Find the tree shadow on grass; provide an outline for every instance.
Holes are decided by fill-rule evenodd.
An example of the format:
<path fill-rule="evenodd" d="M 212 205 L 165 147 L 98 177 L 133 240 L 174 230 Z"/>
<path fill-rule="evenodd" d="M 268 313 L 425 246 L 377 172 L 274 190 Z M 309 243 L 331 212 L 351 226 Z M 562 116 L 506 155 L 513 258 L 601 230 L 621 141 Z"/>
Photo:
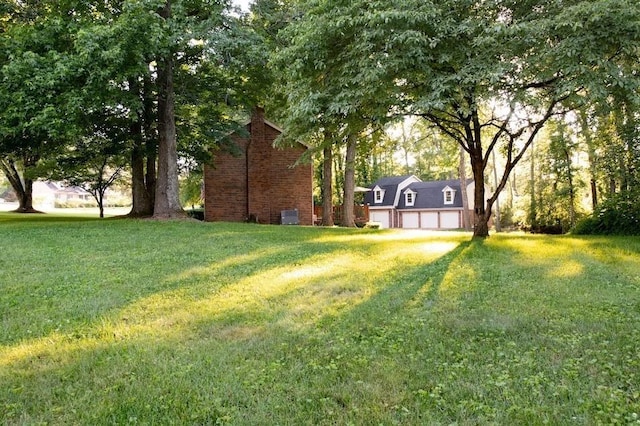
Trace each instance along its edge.
<path fill-rule="evenodd" d="M 346 412 L 344 422 L 360 419 L 364 406 L 349 413 L 350 402 L 360 396 L 386 413 L 369 412 L 376 421 L 416 423 L 453 423 L 465 418 L 491 423 L 525 424 L 542 417 L 557 419 L 578 416 L 588 423 L 597 419 L 612 419 L 615 410 L 627 410 L 638 388 L 627 380 L 636 367 L 628 362 L 637 351 L 629 343 L 639 334 L 624 327 L 625 322 L 639 324 L 638 267 L 613 278 L 602 262 L 610 263 L 597 243 L 550 238 L 539 242 L 541 252 L 534 260 L 528 238 L 511 245 L 499 240 L 465 243 L 435 262 L 410 270 L 396 285 L 390 284 L 370 298 L 339 316 L 295 335 L 295 345 L 313 348 L 315 369 L 303 368 L 291 382 L 306 381 L 309 390 L 302 394 L 317 405 L 317 411 L 308 414 L 316 423 L 323 423 L 327 412 Z M 566 264 L 556 267 L 562 251 L 568 252 L 567 259 L 581 266 L 575 272 Z M 613 401 L 601 392 L 602 384 L 626 396 Z M 607 402 L 611 406 L 608 415 L 591 409 Z M 615 261 L 631 268 L 633 253 L 628 259 L 623 256 Z M 608 362 L 587 364 L 601 356 Z M 611 353 L 611 341 L 618 342 L 615 352 Z M 570 392 L 562 392 L 568 385 L 574 389 Z M 521 408 L 514 411 L 508 409 L 515 404 Z M 587 401 L 578 405 L 574 399 Z M 621 298 L 620 290 L 629 296 Z"/>
<path fill-rule="evenodd" d="M 288 228 L 284 234 L 281 227 L 234 224 L 211 225 L 196 223 L 153 223 L 134 221 L 119 221 L 106 226 L 97 223 L 67 224 L 54 228 L 30 227 L 21 232 L 24 245 L 16 248 L 14 254 L 23 261 L 14 274 L 16 278 L 6 278 L 3 299 L 7 308 L 3 314 L 8 320 L 0 343 L 13 344 L 23 339 L 45 337 L 52 332 L 66 333 L 79 326 L 84 328 L 96 321 L 117 320 L 119 311 L 135 305 L 158 303 L 170 307 L 165 298 L 179 305 L 181 297 L 193 300 L 210 297 L 241 280 L 261 273 L 263 278 L 259 285 L 270 284 L 305 268 L 313 261 L 331 262 L 327 258 L 337 253 L 345 259 L 342 265 L 338 262 L 324 269 L 309 272 L 320 276 L 315 285 L 322 286 L 322 273 L 335 280 L 340 267 L 349 268 L 347 254 L 354 254 L 361 260 L 382 250 L 395 239 L 407 240 L 403 234 L 354 230 L 319 230 L 315 228 Z M 357 282 L 357 277 L 350 276 L 344 280 Z M 376 240 L 384 235 L 384 242 Z"/>
<path fill-rule="evenodd" d="M 288 238 L 276 233 L 281 240 L 280 248 L 274 251 L 272 245 L 244 239 L 232 231 L 230 236 L 203 239 L 205 243 L 229 244 L 230 248 L 222 259 L 218 258 L 212 263 L 209 256 L 196 256 L 188 262 L 182 263 L 171 279 L 144 289 L 129 289 L 132 293 L 96 308 L 87 318 L 69 322 L 66 326 L 52 325 L 56 330 L 43 328 L 40 336 L 32 334 L 27 340 L 16 332 L 16 338 L 5 340 L 5 344 L 14 345 L 13 355 L 4 359 L 3 366 L 13 365 L 26 372 L 38 365 L 34 370 L 55 372 L 63 365 L 73 366 L 78 360 L 78 354 L 107 350 L 131 339 L 144 338 L 183 341 L 192 337 L 202 338 L 208 333 L 218 336 L 250 338 L 254 332 L 264 336 L 260 322 L 275 316 L 278 331 L 292 325 L 302 330 L 327 316 L 322 312 L 312 312 L 310 316 L 301 315 L 295 306 L 304 303 L 309 289 L 320 292 L 318 299 L 335 297 L 338 306 L 331 309 L 338 315 L 351 309 L 352 296 L 358 292 L 356 277 L 337 267 L 319 269 L 316 275 L 296 276 L 297 270 L 306 267 L 314 258 L 322 262 L 341 249 L 346 262 L 350 259 L 345 252 L 358 252 L 361 259 L 385 246 L 394 236 L 386 238 L 384 244 L 372 239 L 350 244 L 345 251 L 344 232 L 330 233 L 340 240 L 315 241 L 313 251 L 304 248 L 305 241 L 317 239 L 318 234 L 292 230 Z M 227 287 L 236 285 L 238 279 L 263 273 L 269 278 L 268 272 L 273 270 L 276 281 L 290 276 L 292 284 L 262 298 L 257 304 L 237 302 L 234 308 L 225 310 L 216 305 L 216 299 Z M 402 290 L 385 289 L 389 282 L 383 280 L 371 289 L 383 303 L 398 303 L 421 285 L 423 270 L 410 267 L 393 276 L 404 286 Z M 93 239 L 93 252 L 87 262 L 101 266 L 110 262 L 109 250 L 103 252 L 101 246 L 108 243 Z M 91 286 L 93 300 L 100 300 L 111 283 L 122 289 L 117 278 L 98 287 Z M 129 311 L 135 304 L 141 310 L 156 310 L 157 315 L 136 314 L 138 318 L 133 319 Z M 61 287 L 57 290 L 69 291 L 61 296 L 74 299 L 74 282 L 70 282 L 68 288 Z M 258 255 L 252 257 L 241 253 L 249 248 L 260 251 Z M 326 282 L 337 285 L 325 293 L 321 293 Z M 333 303 L 330 299 L 313 307 L 320 309 Z M 202 247 L 195 243 L 192 254 Z M 87 308 L 86 304 L 78 307 L 78 313 Z M 58 350 L 60 345 L 66 348 L 67 354 Z M 358 300 L 366 300 L 370 295 L 364 294 Z M 91 230 L 94 238 L 99 231 Z M 73 253 L 83 253 L 82 247 Z M 110 278 L 119 275 L 111 271 Z M 179 309 L 181 304 L 187 304 L 186 308 Z M 270 234 L 270 229 L 259 229 Z M 192 333 L 186 329 L 201 330 Z M 201 308 L 191 312 L 191 308 Z M 238 232 L 247 230 L 238 228 Z"/>
<path fill-rule="evenodd" d="M 243 277 L 283 264 L 292 265 L 304 263 L 308 257 L 335 249 L 337 245 L 316 246 L 314 250 L 304 249 L 305 242 L 317 236 L 313 229 L 290 229 L 285 235 L 275 227 L 255 227 L 244 225 L 209 226 L 199 223 L 153 223 L 137 221 L 98 222 L 90 219 L 83 221 L 73 218 L 69 223 L 52 225 L 49 221 L 17 229 L 15 236 L 10 229 L 0 240 L 6 237 L 7 246 L 18 238 L 21 244 L 11 248 L 12 256 L 0 261 L 1 301 L 4 306 L 2 314 L 6 319 L 0 343 L 13 344 L 25 339 L 44 337 L 54 331 L 63 332 L 85 326 L 145 298 L 175 291 L 189 293 L 194 298 L 216 291 Z"/>
<path fill-rule="evenodd" d="M 180 270 L 161 284 L 136 293 L 134 299 L 109 308 L 95 322 L 82 327 L 77 324 L 16 346 L 0 367 L 0 374 L 8 385 L 3 396 L 5 418 L 15 420 L 88 422 L 108 419 L 115 422 L 130 421 L 132 416 L 149 422 L 174 421 L 206 422 L 230 415 L 236 418 L 246 409 L 261 413 L 263 421 L 270 415 L 293 416 L 301 420 L 310 414 L 302 410 L 297 414 L 287 411 L 301 404 L 297 400 L 289 408 L 273 406 L 272 398 L 286 398 L 287 388 L 307 379 L 321 386 L 325 375 L 310 364 L 317 363 L 323 369 L 331 364 L 334 338 L 374 341 L 382 329 L 378 325 L 395 318 L 412 304 L 434 301 L 450 265 L 470 245 L 454 239 L 453 250 L 435 254 L 422 264 L 413 260 L 400 270 L 383 265 L 366 264 L 353 275 L 346 266 L 351 259 L 363 262 L 396 237 L 390 236 L 384 245 L 366 240 L 345 247 L 341 240 L 315 241 L 311 253 L 302 242 L 279 235 L 282 245 L 278 250 L 266 250 L 271 244 L 214 239 L 231 246 L 224 258 L 207 262 L 206 255 L 181 264 Z M 339 252 L 346 268 L 334 267 L 329 258 Z M 359 280 L 368 270 L 375 278 L 359 289 Z M 299 375 L 281 376 L 287 368 L 298 369 Z M 265 288 L 251 290 L 252 279 L 257 279 Z M 301 366 L 295 352 L 308 357 Z M 249 247 L 251 253 L 243 254 L 235 250 Z M 303 240 L 312 240 L 314 236 L 303 233 Z M 64 413 L 55 411 L 53 406 L 64 407 Z M 92 410 L 86 410 L 86 402 L 91 401 Z M 323 411 L 312 410 L 315 417 Z"/>
<path fill-rule="evenodd" d="M 562 240 L 543 240 L 544 256 L 532 263 L 526 239 L 514 245 L 503 241 L 471 242 L 440 236 L 449 244 L 430 254 L 419 254 L 436 244 L 430 237 L 407 242 L 406 234 L 376 233 L 384 243 L 350 231 L 322 234 L 290 229 L 285 236 L 272 229 L 259 229 L 265 236 L 257 239 L 241 235 L 246 227 L 228 228 L 222 236 L 204 226 L 200 244 L 190 248 L 187 241 L 178 241 L 188 258 L 177 267 L 166 265 L 171 253 L 165 252 L 153 268 L 165 281 L 130 294 L 85 327 L 77 325 L 13 347 L 12 357 L 0 363 L 0 381 L 6 384 L 0 395 L 0 412 L 8 421 L 65 423 L 130 422 L 134 419 L 150 423 L 296 423 L 300 424 L 426 422 L 420 410 L 444 422 L 453 422 L 463 410 L 454 404 L 465 398 L 478 405 L 475 409 L 502 407 L 499 401 L 489 401 L 480 394 L 495 388 L 503 392 L 498 375 L 532 355 L 546 337 L 543 329 L 526 330 L 556 318 L 521 294 L 536 282 L 535 267 L 556 273 L 551 252 Z M 218 259 L 197 253 L 209 244 L 227 245 Z M 572 252 L 573 259 L 587 265 L 602 253 Z M 558 338 L 571 337 L 573 323 L 560 323 Z M 552 396 L 553 383 L 525 388 Z M 585 271 L 564 280 L 579 287 Z M 535 378 L 537 364 L 532 359 L 530 376 L 515 376 L 514 380 Z M 509 394 L 521 404 L 531 403 L 526 394 Z M 443 394 L 457 385 L 458 396 Z M 569 348 L 575 341 L 554 342 Z M 632 276 L 624 276 L 623 283 L 632 283 Z M 499 422 L 499 417 L 484 418 L 488 422 Z M 566 248 L 577 243 L 566 240 Z M 557 291 L 546 299 L 562 295 Z"/>
<path fill-rule="evenodd" d="M 429 309 L 432 305 L 437 304 L 441 287 L 452 264 L 474 243 L 470 242 L 462 242 L 449 252 L 430 263 L 406 268 L 406 270 L 394 273 L 389 283 L 385 284 L 380 291 L 363 303 L 345 312 L 340 321 L 346 324 L 370 324 L 380 320 L 378 316 L 381 311 L 391 316 L 399 312 L 403 312 L 410 307 Z"/>

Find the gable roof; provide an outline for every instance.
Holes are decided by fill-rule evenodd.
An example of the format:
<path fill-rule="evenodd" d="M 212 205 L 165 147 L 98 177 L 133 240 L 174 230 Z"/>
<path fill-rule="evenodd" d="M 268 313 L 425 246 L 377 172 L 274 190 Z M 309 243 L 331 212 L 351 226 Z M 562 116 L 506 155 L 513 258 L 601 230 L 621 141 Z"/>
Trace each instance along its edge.
<path fill-rule="evenodd" d="M 284 133 L 284 129 L 277 124 L 269 120 L 264 117 L 264 110 L 260 109 L 256 114 L 252 115 L 250 119 L 245 120 L 241 125 L 246 129 L 249 138 L 251 134 L 251 127 L 252 123 L 256 120 L 261 120 L 265 126 L 269 127 L 275 131 L 279 136 L 273 141 L 273 145 L 276 146 L 276 143 Z M 311 146 L 308 142 L 297 140 L 292 143 L 288 146 L 300 145 L 306 149 L 311 149 Z M 233 132 L 229 134 L 237 134 L 237 132 Z M 241 137 L 246 138 L 245 135 Z"/>
<path fill-rule="evenodd" d="M 271 121 L 267 119 L 263 118 L 263 123 L 274 130 L 279 133 L 283 133 L 284 131 L 281 127 Z M 251 122 L 252 122 L 250 118 L 249 120 L 245 120 L 245 122 L 243 122 L 243 126 L 248 127 L 246 128 L 250 129 Z"/>
<path fill-rule="evenodd" d="M 453 180 L 434 181 L 424 182 L 416 182 L 412 183 L 403 191 L 398 204 L 398 209 L 432 209 L 459 208 L 463 208 L 461 186 L 459 180 L 455 179 Z M 454 196 L 453 204 L 444 204 L 444 197 L 443 193 L 446 188 L 455 191 Z M 414 204 L 406 207 L 404 193 L 409 189 L 416 193 L 414 200 Z"/>

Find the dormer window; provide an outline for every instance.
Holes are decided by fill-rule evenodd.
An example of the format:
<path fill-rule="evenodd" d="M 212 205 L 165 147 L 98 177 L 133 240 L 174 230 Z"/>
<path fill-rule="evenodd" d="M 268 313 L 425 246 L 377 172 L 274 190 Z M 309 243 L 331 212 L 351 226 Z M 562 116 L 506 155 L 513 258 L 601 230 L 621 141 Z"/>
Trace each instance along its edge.
<path fill-rule="evenodd" d="M 404 196 L 405 194 L 405 205 L 409 207 L 413 207 L 415 203 L 416 193 L 410 189 L 406 191 L 405 190 Z"/>
<path fill-rule="evenodd" d="M 443 189 L 444 203 L 446 205 L 450 205 L 454 204 L 455 194 L 455 190 L 448 186 Z"/>
<path fill-rule="evenodd" d="M 383 203 L 385 190 L 381 188 L 377 185 L 373 190 L 374 204 L 379 204 Z"/>

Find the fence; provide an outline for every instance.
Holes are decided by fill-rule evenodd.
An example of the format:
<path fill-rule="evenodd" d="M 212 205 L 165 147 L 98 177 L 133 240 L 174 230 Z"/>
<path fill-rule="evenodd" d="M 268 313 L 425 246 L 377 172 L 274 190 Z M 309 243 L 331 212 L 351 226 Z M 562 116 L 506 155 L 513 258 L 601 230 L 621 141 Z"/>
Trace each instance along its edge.
<path fill-rule="evenodd" d="M 354 213 L 355 217 L 354 220 L 357 226 L 362 226 L 369 221 L 369 205 L 354 205 Z M 333 214 L 334 224 L 338 225 L 341 224 L 343 215 L 343 205 L 333 206 Z M 323 206 L 319 205 L 315 205 L 314 210 L 315 224 L 319 226 L 322 222 Z"/>

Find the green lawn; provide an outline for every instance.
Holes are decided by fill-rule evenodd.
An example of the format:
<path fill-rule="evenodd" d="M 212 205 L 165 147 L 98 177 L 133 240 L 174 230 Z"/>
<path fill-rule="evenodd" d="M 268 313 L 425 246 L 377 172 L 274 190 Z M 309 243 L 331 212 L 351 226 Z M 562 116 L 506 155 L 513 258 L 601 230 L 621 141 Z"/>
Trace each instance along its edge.
<path fill-rule="evenodd" d="M 234 424 L 245 425 L 542 424 L 640 424 L 640 238 L 499 235 L 482 242 L 470 242 L 470 234 L 355 230 L 204 223 L 85 219 L 37 215 L 25 217 L 0 212 L 0 418 L 4 424 Z"/>

